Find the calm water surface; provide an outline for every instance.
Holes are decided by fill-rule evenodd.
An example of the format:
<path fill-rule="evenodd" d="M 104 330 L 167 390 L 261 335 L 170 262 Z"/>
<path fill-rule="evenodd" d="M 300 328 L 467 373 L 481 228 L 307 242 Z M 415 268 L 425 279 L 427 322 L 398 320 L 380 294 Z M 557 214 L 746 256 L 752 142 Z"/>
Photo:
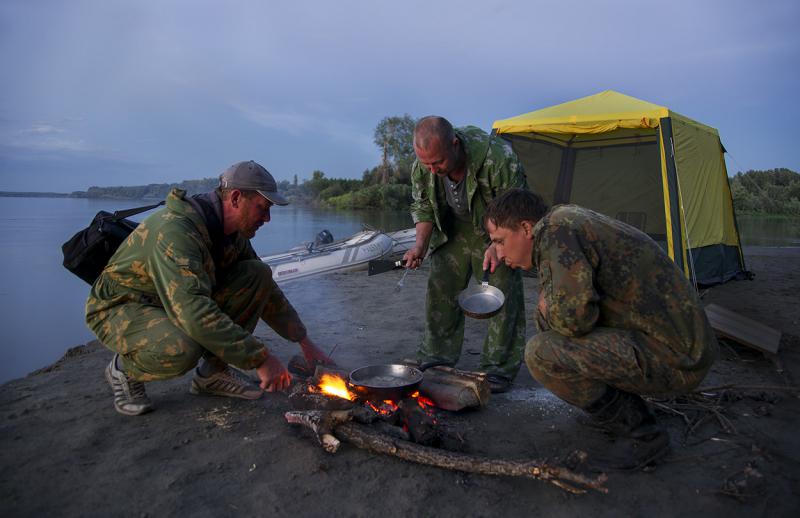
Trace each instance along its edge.
<path fill-rule="evenodd" d="M 86 226 L 100 209 L 110 211 L 145 205 L 150 202 L 49 198 L 16 198 L 0 197 L 0 240 L 3 244 L 0 256 L 0 321 L 4 335 L 1 344 L 4 360 L 0 365 L 0 383 L 15 378 L 56 361 L 67 348 L 84 343 L 94 338 L 84 325 L 83 310 L 89 286 L 62 267 L 61 244 L 78 230 Z M 412 222 L 407 212 L 328 211 L 288 206 L 272 208 L 272 221 L 263 226 L 252 241 L 255 250 L 261 255 L 283 251 L 303 242 L 312 241 L 319 230 L 328 229 L 337 240 L 361 230 L 364 224 L 387 231 L 412 227 Z M 147 213 L 131 219 L 141 220 Z"/>
<path fill-rule="evenodd" d="M 0 365 L 0 382 L 22 376 L 31 371 L 49 364 L 61 357 L 67 348 L 86 342 L 94 338 L 84 325 L 83 312 L 88 286 L 62 267 L 61 244 L 75 232 L 87 225 L 98 210 L 115 210 L 145 205 L 147 202 L 46 198 L 0 198 L 0 239 L 3 244 L 0 265 L 2 280 L 0 287 L 0 320 L 4 337 L 1 344 L 4 360 Z M 362 229 L 363 224 L 387 231 L 412 227 L 410 216 L 404 212 L 330 211 L 289 206 L 273 208 L 272 221 L 261 228 L 253 241 L 254 248 L 261 255 L 282 251 L 313 238 L 321 229 L 329 229 L 337 240 L 346 237 Z M 775 246 L 800 246 L 800 219 L 777 219 L 753 217 L 739 217 L 739 225 L 744 245 Z"/>
<path fill-rule="evenodd" d="M 800 218 L 785 218 L 758 216 L 738 216 L 737 221 L 743 246 L 800 246 Z"/>

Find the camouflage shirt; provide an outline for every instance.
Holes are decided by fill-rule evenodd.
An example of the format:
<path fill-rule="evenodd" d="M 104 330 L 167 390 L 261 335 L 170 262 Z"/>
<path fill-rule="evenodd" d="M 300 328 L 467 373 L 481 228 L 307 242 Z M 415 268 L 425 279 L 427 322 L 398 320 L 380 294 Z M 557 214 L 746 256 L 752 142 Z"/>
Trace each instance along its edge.
<path fill-rule="evenodd" d="M 509 146 L 502 141 L 473 126 L 468 126 L 454 130 L 466 150 L 466 195 L 471 220 L 474 227 L 483 233 L 483 218 L 486 207 L 491 200 L 504 191 L 511 188 L 527 188 L 524 171 L 520 162 Z M 447 241 L 443 223 L 443 218 L 449 215 L 450 208 L 447 202 L 445 188 L 442 180 L 417 161 L 412 166 L 412 196 L 411 213 L 414 223 L 423 222 L 434 222 L 434 230 L 430 243 L 430 249 L 434 250 Z"/>
<path fill-rule="evenodd" d="M 130 302 L 162 307 L 172 323 L 204 348 L 227 362 L 242 368 L 252 368 L 261 364 L 266 356 L 264 344 L 222 312 L 212 295 L 217 285 L 217 275 L 238 261 L 258 259 L 248 240 L 237 233 L 225 239 L 223 249 L 217 253 L 216 264 L 212 252 L 212 240 L 203 217 L 187 199 L 185 191 L 174 189 L 167 197 L 165 208 L 154 213 L 141 222 L 117 251 L 91 289 L 86 308 L 86 323 L 98 336 L 106 319 L 115 308 Z M 296 312 L 276 284 L 271 295 L 269 324 L 284 338 L 299 342 L 305 335 L 305 329 Z"/>
<path fill-rule="evenodd" d="M 596 327 L 603 327 L 636 330 L 656 340 L 664 349 L 659 352 L 672 367 L 684 370 L 694 370 L 708 367 L 716 357 L 717 347 L 715 337 L 695 290 L 681 271 L 653 240 L 635 228 L 590 210 L 572 204 L 553 207 L 534 227 L 533 265 L 539 269 L 540 297 L 546 307 L 536 320 L 540 329 L 547 326 L 562 335 L 579 337 L 586 334 Z"/>

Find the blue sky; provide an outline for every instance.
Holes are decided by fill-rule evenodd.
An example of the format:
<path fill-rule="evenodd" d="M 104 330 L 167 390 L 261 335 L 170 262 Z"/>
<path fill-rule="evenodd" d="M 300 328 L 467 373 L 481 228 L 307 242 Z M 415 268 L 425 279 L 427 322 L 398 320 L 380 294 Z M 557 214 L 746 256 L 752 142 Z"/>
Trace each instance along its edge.
<path fill-rule="evenodd" d="M 304 2 L 226 1 L 3 0 L 0 4 L 0 190 L 66 192 L 100 186 L 159 183 L 214 176 L 235 161 L 255 158 L 281 179 L 308 178 L 316 168 L 331 177 L 357 177 L 379 162 L 380 153 L 372 141 L 375 125 L 386 115 L 443 115 L 457 125 L 473 124 L 489 130 L 493 121 L 611 89 L 659 104 L 718 128 L 728 151 L 728 171 L 787 167 L 800 172 L 800 151 L 793 122 L 799 120 L 800 4 L 797 0 L 760 2 L 731 0 L 621 1 L 369 1 Z"/>

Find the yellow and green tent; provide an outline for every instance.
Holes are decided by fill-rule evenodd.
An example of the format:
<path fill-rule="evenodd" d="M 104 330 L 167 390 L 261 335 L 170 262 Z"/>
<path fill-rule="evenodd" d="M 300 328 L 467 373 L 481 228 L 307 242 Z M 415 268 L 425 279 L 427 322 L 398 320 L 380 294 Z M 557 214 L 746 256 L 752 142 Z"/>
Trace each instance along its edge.
<path fill-rule="evenodd" d="M 594 95 L 494 122 L 493 132 L 509 141 L 525 167 L 529 186 L 550 204 L 574 203 L 600 212 L 637 227 L 658 242 L 685 273 L 698 284 L 712 284 L 724 282 L 746 272 L 724 158 L 724 150 L 717 130 L 681 115 L 671 109 L 607 90 Z"/>

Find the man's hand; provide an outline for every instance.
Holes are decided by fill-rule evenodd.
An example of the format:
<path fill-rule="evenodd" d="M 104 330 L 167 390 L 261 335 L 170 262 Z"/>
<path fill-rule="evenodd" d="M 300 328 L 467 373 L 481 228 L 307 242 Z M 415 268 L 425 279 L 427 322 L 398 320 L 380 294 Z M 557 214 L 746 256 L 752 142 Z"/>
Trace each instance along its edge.
<path fill-rule="evenodd" d="M 269 353 L 268 356 L 260 366 L 255 369 L 261 381 L 260 385 L 261 389 L 270 392 L 281 391 L 287 389 L 291 381 L 291 376 L 279 359 Z"/>
<path fill-rule="evenodd" d="M 335 363 L 306 336 L 299 343 L 304 357 L 308 365 L 313 368 L 317 365 L 336 365 Z"/>
<path fill-rule="evenodd" d="M 415 231 L 416 233 L 414 246 L 407 251 L 402 258 L 405 260 L 405 267 L 415 269 L 420 266 L 426 254 L 431 237 L 433 232 L 434 226 L 433 222 L 427 221 L 423 221 L 415 223 Z"/>
<path fill-rule="evenodd" d="M 501 263 L 498 257 L 494 243 L 492 243 L 486 250 L 484 254 L 483 269 L 484 271 L 490 268 L 490 273 L 494 273 L 496 269 Z"/>
<path fill-rule="evenodd" d="M 406 268 L 410 268 L 414 269 L 418 268 L 421 264 L 424 258 L 425 254 L 425 249 L 419 246 L 415 246 L 411 248 L 404 254 L 403 259 L 405 263 Z"/>

